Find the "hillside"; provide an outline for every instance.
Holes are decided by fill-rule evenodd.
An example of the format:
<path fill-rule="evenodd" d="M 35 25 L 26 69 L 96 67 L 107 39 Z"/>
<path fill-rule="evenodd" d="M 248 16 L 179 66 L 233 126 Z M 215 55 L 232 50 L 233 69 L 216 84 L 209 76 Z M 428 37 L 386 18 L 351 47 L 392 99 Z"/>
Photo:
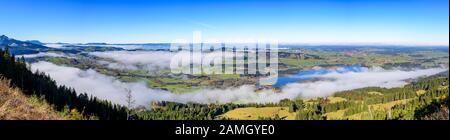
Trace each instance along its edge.
<path fill-rule="evenodd" d="M 10 80 L 10 83 L 3 87 L 8 87 L 12 85 L 22 90 L 24 95 L 32 97 L 38 97 L 49 104 L 55 110 L 63 113 L 64 116 L 67 116 L 72 119 L 90 119 L 113 120 L 126 120 L 128 109 L 120 105 L 114 104 L 108 101 L 99 99 L 93 96 L 89 96 L 85 93 L 80 94 L 76 92 L 71 88 L 64 86 L 58 86 L 54 80 L 46 74 L 38 71 L 33 73 L 27 66 L 24 59 L 17 59 L 12 56 L 9 51 L 0 49 L 0 74 L 1 76 Z M 8 101 L 5 94 L 2 98 L 3 102 Z M 12 102 L 16 105 L 21 105 L 20 103 Z M 4 111 L 7 111 L 6 106 Z M 15 106 L 11 107 L 15 109 Z"/>
<path fill-rule="evenodd" d="M 65 118 L 62 114 L 57 112 L 58 111 L 53 110 L 51 106 L 45 102 L 34 96 L 30 97 L 25 96 L 19 89 L 15 88 L 11 88 L 10 81 L 0 77 L 0 120 L 64 120 Z"/>

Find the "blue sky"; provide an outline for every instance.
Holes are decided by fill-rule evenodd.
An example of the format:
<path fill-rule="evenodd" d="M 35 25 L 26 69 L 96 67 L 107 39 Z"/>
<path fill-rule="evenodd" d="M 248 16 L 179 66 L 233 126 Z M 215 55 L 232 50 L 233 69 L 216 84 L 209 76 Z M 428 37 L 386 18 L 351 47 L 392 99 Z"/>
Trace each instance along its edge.
<path fill-rule="evenodd" d="M 192 39 L 192 31 L 202 31 L 203 39 L 235 40 L 240 39 L 276 39 L 281 42 L 304 43 L 364 43 L 401 44 L 416 44 L 449 45 L 449 5 L 448 0 L 207 0 L 75 0 L 0 0 L 0 33 L 12 37 L 23 40 L 29 40 L 34 39 L 46 42 L 56 42 L 83 43 L 90 42 L 133 43 L 170 42 L 176 39 Z"/>

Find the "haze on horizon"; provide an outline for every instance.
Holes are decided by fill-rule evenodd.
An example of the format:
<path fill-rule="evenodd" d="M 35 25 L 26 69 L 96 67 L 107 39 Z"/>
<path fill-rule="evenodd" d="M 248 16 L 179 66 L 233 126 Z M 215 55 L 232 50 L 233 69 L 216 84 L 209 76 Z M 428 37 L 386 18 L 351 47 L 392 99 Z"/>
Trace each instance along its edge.
<path fill-rule="evenodd" d="M 328 44 L 383 44 L 406 45 L 432 45 L 449 46 L 449 0 L 301 0 L 297 1 L 289 0 L 208 0 L 182 0 L 154 0 L 150 1 L 138 0 L 38 0 L 0 0 L 1 5 L 5 5 L 0 10 L 0 28 L 0 33 L 19 40 L 38 40 L 45 42 L 85 43 L 94 42 L 119 43 L 149 43 L 170 42 L 176 39 L 192 39 L 192 31 L 202 31 L 204 39 L 218 39 L 222 41 L 245 39 L 275 39 L 283 43 Z"/>

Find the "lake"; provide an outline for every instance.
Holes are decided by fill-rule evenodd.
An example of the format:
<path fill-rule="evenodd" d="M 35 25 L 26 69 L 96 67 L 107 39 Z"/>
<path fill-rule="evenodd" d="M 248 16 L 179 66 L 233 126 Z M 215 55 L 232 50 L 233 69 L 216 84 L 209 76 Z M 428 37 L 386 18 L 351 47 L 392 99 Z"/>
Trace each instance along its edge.
<path fill-rule="evenodd" d="M 314 79 L 310 76 L 315 75 L 322 75 L 327 74 L 333 72 L 341 73 L 354 72 L 361 72 L 363 67 L 359 64 L 355 64 L 353 65 L 336 65 L 331 67 L 327 66 L 328 67 L 322 67 L 309 70 L 301 71 L 295 74 L 284 76 L 279 76 L 276 83 L 276 84 L 272 86 L 275 87 L 280 88 L 286 85 L 291 83 L 295 83 L 310 80 Z"/>

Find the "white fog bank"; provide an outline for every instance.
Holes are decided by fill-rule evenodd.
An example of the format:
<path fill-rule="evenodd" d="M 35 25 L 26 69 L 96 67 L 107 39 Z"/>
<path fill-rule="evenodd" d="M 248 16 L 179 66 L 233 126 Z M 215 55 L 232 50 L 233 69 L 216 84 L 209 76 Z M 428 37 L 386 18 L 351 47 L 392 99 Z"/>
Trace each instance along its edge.
<path fill-rule="evenodd" d="M 86 92 L 99 98 L 109 100 L 115 103 L 125 104 L 126 89 L 130 89 L 132 94 L 136 101 L 136 105 L 149 106 L 151 101 L 171 101 L 185 103 L 189 102 L 204 103 L 258 103 L 277 102 L 283 99 L 294 99 L 300 97 L 308 98 L 317 97 L 330 96 L 337 92 L 342 91 L 366 87 L 385 87 L 389 88 L 402 86 L 407 84 L 404 80 L 432 75 L 448 70 L 443 68 L 424 69 L 412 71 L 390 70 L 386 70 L 379 68 L 366 68 L 361 72 L 357 72 L 339 73 L 335 72 L 323 75 L 311 75 L 311 77 L 330 79 L 321 81 L 302 83 L 295 83 L 289 84 L 282 88 L 282 92 L 276 93 L 271 90 L 256 92 L 254 86 L 247 85 L 236 88 L 222 89 L 204 89 L 196 92 L 183 94 L 176 94 L 161 90 L 148 88 L 143 82 L 131 83 L 125 83 L 115 79 L 114 77 L 104 75 L 92 70 L 81 70 L 76 68 L 60 66 L 47 62 L 32 63 L 31 67 L 34 72 L 37 69 L 47 73 L 60 85 L 65 85 L 74 88 L 77 92 L 82 93 Z"/>

